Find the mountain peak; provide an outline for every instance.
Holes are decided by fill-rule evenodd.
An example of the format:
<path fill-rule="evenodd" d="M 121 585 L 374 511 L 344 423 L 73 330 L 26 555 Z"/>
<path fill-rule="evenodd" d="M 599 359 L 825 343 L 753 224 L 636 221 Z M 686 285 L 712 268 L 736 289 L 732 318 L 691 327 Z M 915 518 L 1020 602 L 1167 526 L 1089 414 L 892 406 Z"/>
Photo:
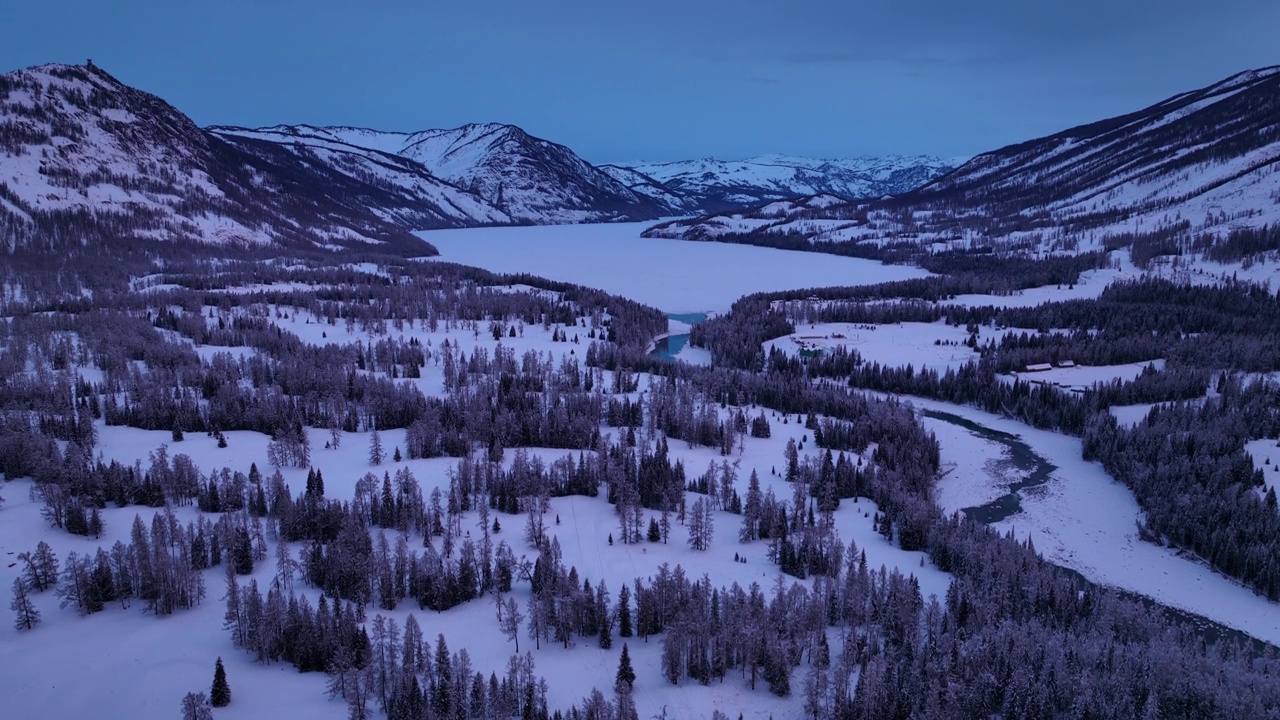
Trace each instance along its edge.
<path fill-rule="evenodd" d="M 603 171 L 582 160 L 567 147 L 533 136 L 516 125 L 493 122 L 471 123 L 454 128 L 422 130 L 410 133 L 377 131 L 363 128 L 287 125 L 256 129 L 225 127 L 211 128 L 214 132 L 242 138 L 335 151 L 373 150 L 414 164 L 425 172 L 468 193 L 502 213 L 510 221 L 542 224 L 555 223 L 654 219 L 670 213 L 671 207 L 632 190 Z"/>

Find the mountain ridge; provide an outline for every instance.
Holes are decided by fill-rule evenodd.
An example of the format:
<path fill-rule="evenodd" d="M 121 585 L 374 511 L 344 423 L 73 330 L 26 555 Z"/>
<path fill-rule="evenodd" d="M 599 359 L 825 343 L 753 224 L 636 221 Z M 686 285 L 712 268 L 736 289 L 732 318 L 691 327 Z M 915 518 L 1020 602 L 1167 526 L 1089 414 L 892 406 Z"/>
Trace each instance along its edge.
<path fill-rule="evenodd" d="M 911 190 L 953 169 L 959 163 L 931 156 L 866 156 L 842 159 L 810 158 L 776 154 L 729 161 L 713 158 L 645 164 L 603 166 L 625 169 L 649 177 L 669 191 L 689 197 L 691 205 L 707 212 L 736 209 L 751 205 L 818 195 L 833 195 L 849 199 L 897 194 Z"/>
<path fill-rule="evenodd" d="M 790 200 L 816 195 L 835 195 L 846 199 L 902 192 L 932 180 L 958 163 L 930 156 L 868 156 L 846 159 L 827 159 L 768 154 L 741 161 L 722 161 L 713 158 L 633 165 L 604 164 L 594 165 L 576 155 L 570 148 L 532 135 L 515 125 L 486 121 L 451 128 L 405 131 L 383 131 L 352 126 L 278 125 L 255 128 L 212 126 L 208 130 L 224 136 L 253 137 L 285 143 L 342 143 L 415 160 L 434 175 L 477 194 L 511 214 L 514 221 L 541 224 L 647 219 L 741 208 L 760 201 Z M 779 169 L 771 174 L 749 170 L 766 167 Z"/>
<path fill-rule="evenodd" d="M 669 208 L 631 190 L 582 159 L 565 146 L 533 136 L 516 126 L 502 123 L 471 123 L 458 128 L 422 130 L 410 133 L 390 132 L 344 126 L 280 125 L 254 129 L 229 126 L 212 126 L 209 130 L 224 137 L 241 136 L 288 144 L 323 144 L 338 142 L 405 158 L 421 165 L 427 172 L 472 193 L 509 215 L 513 222 L 547 224 L 655 219 L 670 214 Z"/>
<path fill-rule="evenodd" d="M 398 186 L 366 168 L 288 154 L 260 143 L 233 143 L 206 131 L 158 96 L 130 87 L 98 67 L 50 64 L 0 75 L 0 244 L 8 253 L 81 251 L 92 245 L 119 249 L 157 243 L 193 243 L 192 247 L 256 248 L 281 247 L 310 251 L 350 249 L 433 255 L 433 247 L 408 232 L 404 226 L 446 227 L 509 222 L 509 218 L 484 203 L 406 163 L 395 170 L 413 177 L 413 188 Z M 397 161 L 379 158 L 386 169 Z"/>
<path fill-rule="evenodd" d="M 1073 253 L 1129 247 L 1137 258 L 1204 252 L 1244 233 L 1267 233 L 1280 219 L 1280 65 L 1240 72 L 1200 89 L 1181 93 L 1133 112 L 1092 122 L 980 154 L 952 171 L 901 195 L 875 200 L 861 200 L 823 208 L 801 208 L 782 218 L 763 213 L 763 206 L 731 214 L 713 214 L 650 228 L 649 236 L 736 241 L 895 259 L 944 250 L 1038 253 Z M 1265 241 L 1267 249 L 1280 249 L 1275 240 Z"/>

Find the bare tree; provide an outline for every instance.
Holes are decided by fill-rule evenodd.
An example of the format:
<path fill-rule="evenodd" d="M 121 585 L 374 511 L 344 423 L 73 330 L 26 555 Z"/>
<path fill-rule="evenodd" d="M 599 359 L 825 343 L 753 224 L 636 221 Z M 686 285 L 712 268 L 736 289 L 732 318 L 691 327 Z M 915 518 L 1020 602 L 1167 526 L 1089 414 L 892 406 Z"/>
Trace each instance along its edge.
<path fill-rule="evenodd" d="M 518 603 L 514 598 L 508 597 L 505 601 L 498 603 L 498 621 L 500 629 L 509 639 L 515 641 L 515 653 L 519 653 L 518 637 L 521 623 L 525 616 L 520 612 Z"/>
<path fill-rule="evenodd" d="M 182 701 L 182 716 L 183 720 L 212 720 L 213 716 L 211 707 L 208 698 L 204 692 L 189 692 L 184 697 Z"/>

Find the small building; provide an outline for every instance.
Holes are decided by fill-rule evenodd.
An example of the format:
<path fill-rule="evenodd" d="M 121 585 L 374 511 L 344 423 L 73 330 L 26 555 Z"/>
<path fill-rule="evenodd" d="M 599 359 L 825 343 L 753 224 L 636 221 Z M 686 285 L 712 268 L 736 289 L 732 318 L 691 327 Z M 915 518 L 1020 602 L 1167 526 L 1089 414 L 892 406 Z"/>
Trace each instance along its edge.
<path fill-rule="evenodd" d="M 1051 363 L 1038 363 L 1025 366 L 1025 372 L 1042 372 L 1051 370 L 1053 367 Z"/>
<path fill-rule="evenodd" d="M 1057 363 L 1057 367 L 1062 368 L 1072 368 L 1077 367 L 1073 360 L 1062 360 Z"/>

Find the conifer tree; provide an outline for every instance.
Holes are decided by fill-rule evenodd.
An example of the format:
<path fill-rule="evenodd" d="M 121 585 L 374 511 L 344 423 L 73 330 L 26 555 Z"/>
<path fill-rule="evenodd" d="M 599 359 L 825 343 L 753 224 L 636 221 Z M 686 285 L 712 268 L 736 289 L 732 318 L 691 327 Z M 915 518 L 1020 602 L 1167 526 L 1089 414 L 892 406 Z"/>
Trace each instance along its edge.
<path fill-rule="evenodd" d="M 618 610 L 619 636 L 624 638 L 631 637 L 633 633 L 631 612 L 630 605 L 630 591 L 628 586 L 624 583 L 619 591 L 618 604 Z"/>
<path fill-rule="evenodd" d="M 32 602 L 26 584 L 22 578 L 15 578 L 12 586 L 13 596 L 10 607 L 15 611 L 14 626 L 16 630 L 29 630 L 39 623 L 41 618 L 39 611 Z"/>
<path fill-rule="evenodd" d="M 624 642 L 616 677 L 616 685 L 620 688 L 625 688 L 628 690 L 633 687 L 636 676 L 630 659 L 628 645 Z"/>
<path fill-rule="evenodd" d="M 369 460 L 370 464 L 375 466 L 379 465 L 383 462 L 385 455 L 379 431 L 375 429 L 372 434 L 370 441 L 369 454 Z"/>
<path fill-rule="evenodd" d="M 253 572 L 254 558 L 252 543 L 248 530 L 243 527 L 235 529 L 232 551 L 232 560 L 235 572 L 241 575 L 246 575 Z"/>
<path fill-rule="evenodd" d="M 228 684 L 225 671 L 222 660 L 218 656 L 215 666 L 214 676 L 210 696 L 210 702 L 213 707 L 225 707 L 231 702 L 231 691 Z"/>

